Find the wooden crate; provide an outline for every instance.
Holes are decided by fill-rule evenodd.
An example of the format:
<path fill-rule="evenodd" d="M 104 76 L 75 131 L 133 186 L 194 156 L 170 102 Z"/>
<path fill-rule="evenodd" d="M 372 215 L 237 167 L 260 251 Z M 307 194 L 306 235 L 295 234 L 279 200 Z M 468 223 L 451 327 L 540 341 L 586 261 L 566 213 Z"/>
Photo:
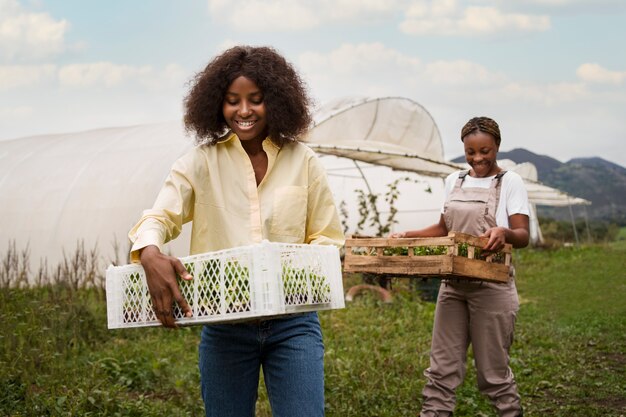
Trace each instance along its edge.
<path fill-rule="evenodd" d="M 511 245 L 507 244 L 500 252 L 483 257 L 479 254 L 489 239 L 451 231 L 448 236 L 427 238 L 400 238 L 402 239 L 353 237 L 347 239 L 345 245 L 344 271 L 366 273 L 419 276 L 425 278 L 434 278 L 476 280 L 508 282 L 511 259 Z"/>

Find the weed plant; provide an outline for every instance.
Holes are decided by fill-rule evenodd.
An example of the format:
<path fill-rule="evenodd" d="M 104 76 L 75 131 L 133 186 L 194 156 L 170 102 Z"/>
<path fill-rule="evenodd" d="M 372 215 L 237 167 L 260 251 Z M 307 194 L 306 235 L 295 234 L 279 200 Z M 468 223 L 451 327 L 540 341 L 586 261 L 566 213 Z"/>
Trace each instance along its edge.
<path fill-rule="evenodd" d="M 65 281 L 51 272 L 35 286 L 37 273 L 23 276 L 25 251 L 11 253 L 9 275 L 2 275 L 0 290 L 0 416 L 204 416 L 197 367 L 197 349 L 200 327 L 190 327 L 172 331 L 161 328 L 107 330 L 102 277 L 89 275 L 103 270 L 95 251 L 83 251 L 81 256 L 93 256 L 94 269 L 86 259 L 79 262 L 66 261 L 78 278 Z M 626 414 L 626 306 L 623 302 L 626 286 L 626 239 L 612 244 L 549 250 L 524 249 L 516 252 L 517 282 L 521 303 L 511 361 L 527 417 L 618 417 Z M 326 416 L 390 417 L 418 415 L 430 347 L 434 303 L 424 301 L 406 279 L 394 279 L 392 304 L 385 304 L 367 291 L 344 309 L 319 312 L 326 345 Z M 495 417 L 491 404 L 478 392 L 470 349 L 467 377 L 459 390 L 455 417 Z M 260 389 L 257 417 L 271 416 L 264 389 Z M 362 282 L 360 276 L 345 276 L 344 287 Z"/>

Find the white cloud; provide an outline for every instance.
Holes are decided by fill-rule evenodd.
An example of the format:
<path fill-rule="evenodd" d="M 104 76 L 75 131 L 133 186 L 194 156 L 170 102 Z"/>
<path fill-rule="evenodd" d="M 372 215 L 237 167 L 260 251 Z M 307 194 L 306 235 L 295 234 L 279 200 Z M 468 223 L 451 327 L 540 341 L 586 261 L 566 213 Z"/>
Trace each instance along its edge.
<path fill-rule="evenodd" d="M 239 31 L 253 32 L 303 31 L 334 23 L 364 26 L 373 23 L 391 25 L 398 16 L 403 16 L 398 29 L 407 34 L 445 36 L 490 36 L 503 33 L 534 33 L 551 29 L 551 16 L 589 13 L 602 14 L 626 11 L 626 3 L 622 0 L 529 0 L 522 2 L 513 2 L 505 0 L 232 0 L 207 0 L 209 11 L 215 22 L 227 25 Z"/>
<path fill-rule="evenodd" d="M 139 66 L 121 65 L 108 62 L 95 62 L 97 63 L 75 64 L 67 65 L 60 68 L 58 72 L 59 83 L 64 86 L 78 88 L 100 87 L 111 88 L 131 83 L 149 90 L 158 90 L 182 86 L 188 74 L 179 64 L 171 64 L 158 70 L 150 66 Z"/>
<path fill-rule="evenodd" d="M 530 4 L 534 4 L 544 6 L 564 6 L 572 3 L 572 0 L 527 0 Z M 592 2 L 596 0 L 590 0 L 587 2 Z"/>
<path fill-rule="evenodd" d="M 333 1 L 325 1 L 321 2 L 322 6 L 322 14 L 329 17 L 334 20 L 344 19 L 348 20 L 369 19 L 374 19 L 377 15 L 378 17 L 388 15 L 397 9 L 402 2 L 391 0 L 335 0 Z"/>
<path fill-rule="evenodd" d="M 480 63 L 464 60 L 441 60 L 424 62 L 417 57 L 388 47 L 381 43 L 365 43 L 361 44 L 345 44 L 326 53 L 306 52 L 300 55 L 299 65 L 314 91 L 324 101 L 347 95 L 374 95 L 381 96 L 398 95 L 415 98 L 426 104 L 445 107 L 456 106 L 473 106 L 497 109 L 516 108 L 521 105 L 553 110 L 556 106 L 573 105 L 599 96 L 584 83 L 575 81 L 546 83 L 512 79 L 505 74 L 491 69 Z"/>
<path fill-rule="evenodd" d="M 85 87 L 99 85 L 110 87 L 117 85 L 132 78 L 137 78 L 151 72 L 150 66 L 136 67 L 125 65 L 118 65 L 108 62 L 96 62 L 98 63 L 77 64 L 73 64 L 62 67 L 59 71 L 59 80 L 62 85 L 78 87 Z"/>
<path fill-rule="evenodd" d="M 583 84 L 579 83 L 566 82 L 550 83 L 532 83 L 516 81 L 510 81 L 500 89 L 502 102 L 508 102 L 512 103 L 516 101 L 522 103 L 550 107 L 567 103 L 572 103 L 589 98 L 590 93 Z"/>
<path fill-rule="evenodd" d="M 622 84 L 626 79 L 626 71 L 611 71 L 595 63 L 587 63 L 580 65 L 576 72 L 577 75 L 581 80 L 592 83 L 617 84 Z"/>
<path fill-rule="evenodd" d="M 406 55 L 379 42 L 374 43 L 344 44 L 327 53 L 311 52 L 306 52 L 300 55 L 298 62 L 305 78 L 312 87 L 312 91 L 323 100 L 326 100 L 344 95 L 355 95 L 384 96 L 400 94 L 407 87 L 402 83 L 415 84 L 414 77 L 422 70 L 422 66 L 418 58 Z"/>
<path fill-rule="evenodd" d="M 431 1 L 419 0 L 411 3 L 405 12 L 406 17 L 416 19 L 435 17 L 445 17 L 457 13 L 458 9 L 456 0 L 433 0 Z"/>
<path fill-rule="evenodd" d="M 208 0 L 209 10 L 216 21 L 225 22 L 236 30 L 245 31 L 267 32 L 278 31 L 297 31 L 313 29 L 329 22 L 357 22 L 361 23 L 380 20 L 384 16 L 391 16 L 405 0 L 276 0 Z"/>
<path fill-rule="evenodd" d="M 64 51 L 64 36 L 69 27 L 69 23 L 65 20 L 56 20 L 46 13 L 33 13 L 24 10 L 16 0 L 0 0 L 0 58 L 10 61 L 30 61 L 48 57 Z"/>
<path fill-rule="evenodd" d="M 224 12 L 230 11 L 232 13 L 226 16 L 228 23 L 238 30 L 255 31 L 305 30 L 318 26 L 320 22 L 318 16 L 310 5 L 286 0 L 262 1 L 264 0 L 248 0 L 239 2 L 235 1 L 228 4 L 227 10 L 222 10 L 219 15 L 224 16 Z"/>
<path fill-rule="evenodd" d="M 487 85 L 499 84 L 505 81 L 505 76 L 490 71 L 482 65 L 466 60 L 452 60 L 450 61 L 437 61 L 429 63 L 425 66 L 424 74 L 428 80 L 435 84 L 444 85 L 470 85 L 474 84 Z"/>
<path fill-rule="evenodd" d="M 19 3 L 15 0 L 0 0 L 0 15 L 6 16 L 11 15 L 17 14 L 20 12 L 20 8 Z"/>
<path fill-rule="evenodd" d="M 481 64 L 465 60 L 440 60 L 424 63 L 417 57 L 386 46 L 382 43 L 345 44 L 326 53 L 308 52 L 301 54 L 298 64 L 314 88 L 312 90 L 321 95 L 324 100 L 343 95 L 397 95 L 421 97 L 431 96 L 437 100 L 457 100 L 464 97 L 471 101 L 475 96 L 474 92 L 481 94 L 496 91 L 509 82 L 505 75 L 490 70 Z"/>
<path fill-rule="evenodd" d="M 0 106 L 0 119 L 4 119 L 13 121 L 18 120 L 25 119 L 33 114 L 33 108 L 29 106 L 18 106 L 14 107 L 4 106 Z"/>
<path fill-rule="evenodd" d="M 525 32 L 544 31 L 550 28 L 550 21 L 548 16 L 537 16 L 515 13 L 503 13 L 492 7 L 470 7 L 466 9 L 463 20 L 460 23 L 461 30 L 468 33 L 487 34 L 516 30 Z"/>
<path fill-rule="evenodd" d="M 528 0 L 516 2 L 512 2 L 509 0 L 485 0 L 503 10 L 515 10 L 533 14 L 548 14 L 554 18 L 558 16 L 581 16 L 590 17 L 596 15 L 612 15 L 626 11 L 626 3 L 622 0 Z"/>
<path fill-rule="evenodd" d="M 150 70 L 147 75 L 142 76 L 139 82 L 148 89 L 154 91 L 158 91 L 172 88 L 176 89 L 180 88 L 191 75 L 187 70 L 177 64 L 170 64 L 159 70 Z"/>
<path fill-rule="evenodd" d="M 54 79 L 56 71 L 56 66 L 49 64 L 43 65 L 14 65 L 0 66 L 0 91 L 32 86 Z"/>
<path fill-rule="evenodd" d="M 544 31 L 550 29 L 550 20 L 548 16 L 516 13 L 505 13 L 494 7 L 487 7 L 469 6 L 465 8 L 459 7 L 455 0 L 436 0 L 431 2 L 420 1 L 412 4 L 405 12 L 405 20 L 400 23 L 400 30 L 407 34 L 418 35 L 467 36 L 490 35 L 512 32 L 529 32 Z"/>
<path fill-rule="evenodd" d="M 139 66 L 119 65 L 108 62 L 96 62 L 98 63 L 74 64 L 58 67 L 52 64 L 32 65 L 0 65 L 0 91 L 28 88 L 46 83 L 57 83 L 62 86 L 85 89 L 93 87 L 101 87 L 110 88 L 130 83 L 140 86 L 145 90 L 157 91 L 173 87 L 177 88 L 182 86 L 190 74 L 178 64 L 171 64 L 159 69 L 155 69 L 150 66 Z"/>
<path fill-rule="evenodd" d="M 572 8 L 587 7 L 610 6 L 619 7 L 624 8 L 623 0 L 525 0 L 530 5 L 534 5 L 554 7 Z"/>
<path fill-rule="evenodd" d="M 405 55 L 398 51 L 387 47 L 378 41 L 374 43 L 350 44 L 344 44 L 327 54 L 311 52 L 303 53 L 300 58 L 301 64 L 310 70 L 317 71 L 324 70 L 338 76 L 356 76 L 386 73 L 390 68 L 397 68 L 409 73 L 420 67 L 419 59 Z"/>

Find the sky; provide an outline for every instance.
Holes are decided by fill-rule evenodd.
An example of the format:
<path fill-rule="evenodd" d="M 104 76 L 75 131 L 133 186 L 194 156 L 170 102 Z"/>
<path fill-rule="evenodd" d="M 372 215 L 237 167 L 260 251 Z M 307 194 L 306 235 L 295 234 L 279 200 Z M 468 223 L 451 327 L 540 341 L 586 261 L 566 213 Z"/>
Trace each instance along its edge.
<path fill-rule="evenodd" d="M 343 96 L 407 97 L 426 107 L 441 131 L 445 156 L 450 159 L 463 153 L 459 133 L 464 123 L 473 116 L 489 116 L 499 122 L 502 135 L 501 152 L 521 147 L 565 162 L 573 158 L 597 156 L 626 167 L 626 0 L 231 0 L 119 0 L 97 1 L 73 0 L 0 0 L 0 140 L 43 134 L 58 133 L 177 120 L 182 119 L 182 101 L 188 89 L 188 81 L 217 54 L 236 44 L 273 46 L 295 66 L 305 80 L 317 106 Z"/>

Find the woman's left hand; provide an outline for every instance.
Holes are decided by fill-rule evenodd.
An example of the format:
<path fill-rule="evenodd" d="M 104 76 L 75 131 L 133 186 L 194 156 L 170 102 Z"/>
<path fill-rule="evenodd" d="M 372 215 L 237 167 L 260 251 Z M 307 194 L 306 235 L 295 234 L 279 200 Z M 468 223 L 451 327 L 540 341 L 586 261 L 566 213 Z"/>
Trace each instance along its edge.
<path fill-rule="evenodd" d="M 487 245 L 482 249 L 488 251 L 496 252 L 504 248 L 506 241 L 506 233 L 507 229 L 503 227 L 494 227 L 487 230 L 482 236 L 489 238 Z"/>

